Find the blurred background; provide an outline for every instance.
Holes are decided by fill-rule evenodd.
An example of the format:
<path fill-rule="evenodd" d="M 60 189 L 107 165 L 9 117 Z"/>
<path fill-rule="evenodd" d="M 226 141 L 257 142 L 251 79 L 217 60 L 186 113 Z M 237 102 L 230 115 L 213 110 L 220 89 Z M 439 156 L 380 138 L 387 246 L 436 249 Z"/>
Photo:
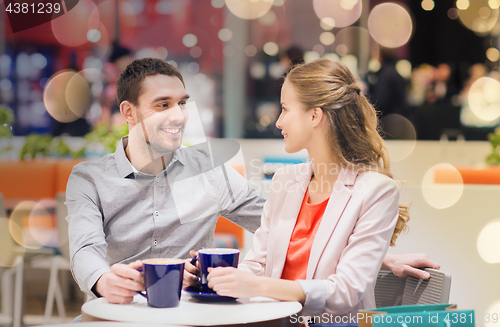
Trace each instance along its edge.
<path fill-rule="evenodd" d="M 118 123 L 114 84 L 119 73 L 132 59 L 146 57 L 162 58 L 177 66 L 185 76 L 189 92 L 197 103 L 206 134 L 215 137 L 260 138 L 281 137 L 274 124 L 280 110 L 279 103 L 281 79 L 292 63 L 324 57 L 344 62 L 357 74 L 383 117 L 393 114 L 385 123 L 388 138 L 404 139 L 410 137 L 425 140 L 462 137 L 468 140 L 484 140 L 499 122 L 498 97 L 500 88 L 498 67 L 500 26 L 498 22 L 498 0 L 385 1 L 367 0 L 317 0 L 311 1 L 275 0 L 210 1 L 154 0 L 80 0 L 73 9 L 52 21 L 14 34 L 4 14 L 0 35 L 0 103 L 11 110 L 16 118 L 10 124 L 14 135 L 41 134 L 83 136 L 100 123 Z M 415 133 L 400 133 L 390 128 L 402 122 L 411 123 Z M 66 97 L 73 99 L 64 106 L 54 104 Z M 66 88 L 66 95 L 52 91 Z"/>
<path fill-rule="evenodd" d="M 450 302 L 462 308 L 476 310 L 478 326 L 497 326 L 500 309 L 500 285 L 497 281 L 500 259 L 498 199 L 500 195 L 500 72 L 500 0 L 403 0 L 394 2 L 373 0 L 68 0 L 59 3 L 64 14 L 43 24 L 14 33 L 11 26 L 15 8 L 0 0 L 4 13 L 0 17 L 0 250 L 1 299 L 0 325 L 33 324 L 68 321 L 78 315 L 83 299 L 69 272 L 64 196 L 67 179 L 74 164 L 114 152 L 117 141 L 129 132 L 116 103 L 116 79 L 125 66 L 136 58 L 153 57 L 163 59 L 179 68 L 184 77 L 198 123 L 207 137 L 238 139 L 242 150 L 229 162 L 266 196 L 272 174 L 282 165 L 304 161 L 306 154 L 286 155 L 275 122 L 281 110 L 279 102 L 283 77 L 292 65 L 321 58 L 344 62 L 358 76 L 364 92 L 375 105 L 381 119 L 381 130 L 392 158 L 392 170 L 397 180 L 408 181 L 402 188 L 401 202 L 413 202 L 409 234 L 400 237 L 394 253 L 425 252 L 442 265 L 442 270 L 453 274 Z M 250 234 L 221 223 L 217 228 L 221 240 L 246 252 L 253 242 Z M 185 144 L 196 143 L 186 134 Z"/>

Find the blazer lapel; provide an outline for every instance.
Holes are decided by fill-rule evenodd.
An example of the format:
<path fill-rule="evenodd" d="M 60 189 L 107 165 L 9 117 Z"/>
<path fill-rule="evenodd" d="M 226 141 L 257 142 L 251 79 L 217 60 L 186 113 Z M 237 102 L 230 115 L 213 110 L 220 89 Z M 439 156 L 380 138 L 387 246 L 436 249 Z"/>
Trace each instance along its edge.
<path fill-rule="evenodd" d="M 313 278 L 315 272 L 319 261 L 327 244 L 332 236 L 339 221 L 351 197 L 352 192 L 351 188 L 354 184 L 357 174 L 357 172 L 343 168 L 338 177 L 322 218 L 311 248 L 307 271 L 307 278 Z"/>
<path fill-rule="evenodd" d="M 291 236 L 296 223 L 303 199 L 311 178 L 312 172 L 312 163 L 307 163 L 301 171 L 296 176 L 293 184 L 291 184 L 286 192 L 287 196 L 283 203 L 276 229 L 279 233 L 279 238 L 274 239 L 272 242 L 273 246 L 270 247 L 275 254 L 268 256 L 275 262 L 269 262 L 269 266 L 272 267 L 271 277 L 280 278 L 282 273 L 285 262 Z"/>

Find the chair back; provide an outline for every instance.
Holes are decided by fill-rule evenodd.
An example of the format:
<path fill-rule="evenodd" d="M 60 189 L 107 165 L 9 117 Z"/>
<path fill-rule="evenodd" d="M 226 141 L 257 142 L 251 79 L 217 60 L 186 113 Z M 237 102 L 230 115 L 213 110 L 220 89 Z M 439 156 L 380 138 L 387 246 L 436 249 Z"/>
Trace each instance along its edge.
<path fill-rule="evenodd" d="M 421 281 L 417 278 L 413 277 L 403 278 L 396 277 L 391 271 L 381 270 L 377 279 L 375 290 L 375 299 L 377 308 L 381 307 L 407 305 L 448 303 L 451 283 L 451 274 L 429 268 L 423 269 L 431 274 L 430 279 Z"/>

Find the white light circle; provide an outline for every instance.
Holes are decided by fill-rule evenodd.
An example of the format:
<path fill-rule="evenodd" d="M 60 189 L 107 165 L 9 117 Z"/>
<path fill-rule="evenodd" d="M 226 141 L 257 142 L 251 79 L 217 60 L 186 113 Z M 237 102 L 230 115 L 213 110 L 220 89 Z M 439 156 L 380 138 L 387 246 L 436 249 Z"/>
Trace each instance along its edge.
<path fill-rule="evenodd" d="M 223 28 L 219 30 L 218 35 L 219 39 L 224 42 L 227 42 L 231 40 L 233 36 L 233 32 L 228 28 Z"/>
<path fill-rule="evenodd" d="M 368 29 L 371 35 L 376 42 L 385 47 L 392 48 L 400 47 L 408 42 L 412 34 L 413 28 L 413 23 L 410 15 L 406 9 L 400 5 L 393 3 L 382 3 L 373 8 L 368 18 Z"/>
<path fill-rule="evenodd" d="M 330 45 L 334 43 L 335 39 L 335 37 L 333 33 L 325 31 L 326 32 L 321 33 L 319 38 L 320 42 L 324 45 Z"/>
<path fill-rule="evenodd" d="M 183 36 L 182 40 L 183 44 L 187 47 L 192 47 L 196 45 L 198 41 L 197 36 L 193 34 L 187 34 Z"/>
<path fill-rule="evenodd" d="M 279 49 L 278 45 L 274 42 L 266 42 L 263 48 L 264 52 L 270 56 L 274 56 L 278 54 L 279 53 Z"/>
<path fill-rule="evenodd" d="M 468 97 L 469 107 L 474 114 L 481 119 L 488 121 L 492 121 L 496 119 L 500 116 L 500 82 L 490 77 L 481 77 L 473 83 L 469 90 Z"/>
<path fill-rule="evenodd" d="M 500 263 L 500 220 L 496 220 L 489 223 L 485 226 L 483 228 L 479 234 L 477 241 L 477 249 L 481 258 L 486 262 L 491 264 Z"/>
<path fill-rule="evenodd" d="M 230 12 L 236 16 L 242 19 L 247 19 L 249 20 L 258 18 L 264 16 L 271 8 L 273 4 L 273 0 L 226 0 L 226 5 Z"/>
<path fill-rule="evenodd" d="M 352 24 L 358 20 L 361 14 L 362 8 L 362 1 L 356 0 L 313 0 L 314 10 L 319 19 L 329 18 L 333 19 L 336 27 L 343 27 L 348 26 Z"/>
<path fill-rule="evenodd" d="M 442 163 L 434 166 L 429 169 L 424 176 L 422 182 L 422 193 L 425 200 L 429 205 L 437 209 L 442 209 L 450 207 L 457 203 L 463 192 L 463 181 L 461 176 L 457 169 L 450 164 L 446 163 Z"/>

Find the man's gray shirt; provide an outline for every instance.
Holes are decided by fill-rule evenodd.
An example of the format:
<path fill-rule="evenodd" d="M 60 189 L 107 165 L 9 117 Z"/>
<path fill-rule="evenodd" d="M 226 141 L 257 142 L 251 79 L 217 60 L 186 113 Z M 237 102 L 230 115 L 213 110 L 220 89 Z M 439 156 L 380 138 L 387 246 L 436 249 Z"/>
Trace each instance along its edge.
<path fill-rule="evenodd" d="M 94 161 L 83 162 L 75 166 L 68 181 L 66 193 L 66 202 L 68 213 L 71 265 L 72 274 L 82 290 L 87 294 L 95 297 L 91 289 L 103 273 L 109 271 L 112 264 L 159 257 L 172 258 L 189 258 L 189 251 L 212 246 L 215 225 L 220 215 L 253 232 L 259 227 L 264 200 L 260 193 L 252 188 L 244 178 L 228 165 L 213 167 L 213 153 L 184 147 L 174 152 L 173 158 L 164 171 L 155 176 L 136 172 L 124 153 L 128 140 L 126 136 L 119 144 L 115 153 Z"/>

